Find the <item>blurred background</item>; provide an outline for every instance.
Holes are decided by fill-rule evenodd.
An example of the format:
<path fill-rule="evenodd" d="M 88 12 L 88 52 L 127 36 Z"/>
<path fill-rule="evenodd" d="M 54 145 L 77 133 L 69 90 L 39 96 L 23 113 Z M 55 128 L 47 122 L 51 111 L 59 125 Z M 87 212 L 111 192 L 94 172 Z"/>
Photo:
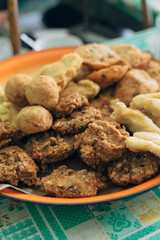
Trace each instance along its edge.
<path fill-rule="evenodd" d="M 37 46 L 37 50 L 52 47 L 79 45 L 93 42 L 102 43 L 108 40 L 119 37 L 129 37 L 133 35 L 137 32 L 154 26 L 156 17 L 160 10 L 160 0 L 81 0 L 18 0 L 19 16 L 18 21 L 19 27 L 19 31 L 21 35 L 22 45 L 24 51 L 27 49 L 34 49 L 33 42 L 29 40 L 36 40 Z M 10 36 L 7 10 L 7 0 L 0 0 L 0 46 L 7 44 L 9 45 L 9 34 Z M 32 46 L 30 48 L 27 43 L 28 39 Z M 7 52 L 3 46 L 3 51 Z"/>

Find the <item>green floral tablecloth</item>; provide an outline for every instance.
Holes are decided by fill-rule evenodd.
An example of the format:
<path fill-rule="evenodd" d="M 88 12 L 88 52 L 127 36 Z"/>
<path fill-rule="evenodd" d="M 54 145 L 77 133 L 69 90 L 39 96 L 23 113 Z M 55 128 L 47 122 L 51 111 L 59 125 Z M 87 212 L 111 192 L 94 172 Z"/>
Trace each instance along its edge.
<path fill-rule="evenodd" d="M 21 202 L 5 198 L 0 196 L 0 240 L 20 240 L 18 239 L 33 240 L 51 240 L 55 239 L 62 240 L 105 240 L 110 239 L 117 240 L 115 239 L 136 240 L 140 239 L 155 240 L 160 240 L 160 188 L 158 187 L 145 193 L 122 200 L 116 201 L 110 203 L 76 206 L 53 206 L 43 205 Z M 118 39 L 107 42 L 109 44 L 123 43 L 134 44 L 142 49 L 149 49 L 151 42 L 147 40 L 155 35 L 155 29 L 151 29 L 137 34 L 134 37 L 126 39 Z"/>

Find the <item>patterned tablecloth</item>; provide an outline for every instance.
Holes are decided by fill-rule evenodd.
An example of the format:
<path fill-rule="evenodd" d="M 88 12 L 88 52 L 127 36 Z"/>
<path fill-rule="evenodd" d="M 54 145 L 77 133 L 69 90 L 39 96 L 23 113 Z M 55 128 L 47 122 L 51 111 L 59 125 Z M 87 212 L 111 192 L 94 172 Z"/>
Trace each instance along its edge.
<path fill-rule="evenodd" d="M 43 239 L 48 240 L 56 239 L 63 240 L 99 240 L 114 239 L 112 240 L 120 239 L 131 240 L 135 239 L 160 240 L 160 188 L 158 187 L 142 194 L 125 199 L 108 203 L 90 205 L 74 206 L 53 206 L 43 205 L 21 202 L 5 198 L 0 196 L 0 239 L 5 240 L 17 240 L 21 239 L 30 240 L 28 239 L 37 240 Z M 135 36 L 129 39 L 118 39 L 108 42 L 108 44 L 119 43 L 130 43 L 136 45 L 142 49 L 150 48 L 148 39 L 154 35 L 156 29 L 152 29 L 141 33 L 136 34 Z"/>

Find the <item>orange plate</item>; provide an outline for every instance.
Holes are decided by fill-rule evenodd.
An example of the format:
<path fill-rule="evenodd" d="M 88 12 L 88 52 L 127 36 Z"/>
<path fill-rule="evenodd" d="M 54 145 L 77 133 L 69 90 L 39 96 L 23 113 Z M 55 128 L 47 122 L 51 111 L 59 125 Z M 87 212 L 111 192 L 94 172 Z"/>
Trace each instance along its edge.
<path fill-rule="evenodd" d="M 65 205 L 78 204 L 84 204 L 97 203 L 105 201 L 111 201 L 127 197 L 146 191 L 159 185 L 160 183 L 160 175 L 157 176 L 150 180 L 144 183 L 131 188 L 116 192 L 103 195 L 93 196 L 95 197 L 79 198 L 61 198 L 49 197 L 30 195 L 25 194 L 15 190 L 9 188 L 5 189 L 0 192 L 4 196 L 9 197 L 24 201 L 28 201 L 36 203 L 49 204 L 61 204 Z M 2 86 L 4 86 L 7 78 L 12 75 L 18 73 L 27 73 L 34 74 L 42 66 L 47 63 L 55 61 L 61 58 L 65 54 L 69 53 L 75 49 L 75 47 L 67 47 L 63 48 L 49 49 L 38 52 L 30 52 L 26 54 L 16 56 L 6 60 L 0 63 L 0 82 Z"/>

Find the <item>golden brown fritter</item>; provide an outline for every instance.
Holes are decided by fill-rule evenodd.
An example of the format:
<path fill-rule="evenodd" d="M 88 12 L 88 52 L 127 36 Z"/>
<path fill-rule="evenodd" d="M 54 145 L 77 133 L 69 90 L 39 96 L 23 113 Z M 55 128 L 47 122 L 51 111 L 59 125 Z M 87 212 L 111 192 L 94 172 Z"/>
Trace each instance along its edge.
<path fill-rule="evenodd" d="M 67 97 L 60 98 L 59 102 L 58 103 L 54 109 L 53 113 L 56 118 L 61 118 L 67 115 L 70 115 L 73 111 L 89 104 L 87 98 L 83 95 L 82 95 L 77 92 L 71 94 L 66 96 Z"/>
<path fill-rule="evenodd" d="M 7 147 L 0 150 L 0 182 L 8 182 L 11 184 L 16 186 L 21 181 L 29 186 L 34 185 L 36 185 L 37 179 L 37 174 L 38 168 L 37 166 L 29 155 L 22 149 L 17 146 L 9 146 L 11 147 Z"/>
<path fill-rule="evenodd" d="M 160 62 L 159 62 L 155 60 L 151 60 L 148 65 L 146 69 L 144 70 L 154 79 L 156 79 L 159 85 L 159 89 L 160 87 Z"/>
<path fill-rule="evenodd" d="M 89 68 L 96 69 L 100 69 L 106 67 L 108 67 L 117 63 L 120 59 L 120 57 L 106 45 L 105 45 L 94 43 L 90 44 L 86 44 L 75 49 L 74 53 L 76 53 L 83 59 L 83 63 L 87 65 Z"/>
<path fill-rule="evenodd" d="M 87 75 L 88 75 L 94 70 L 91 69 L 86 65 L 82 63 L 79 69 L 78 70 L 76 75 L 73 79 L 76 81 L 83 79 L 85 79 Z"/>
<path fill-rule="evenodd" d="M 110 107 L 110 99 L 106 97 L 100 96 L 99 97 L 99 98 L 92 100 L 89 104 L 89 106 L 91 106 L 99 110 L 101 114 L 102 118 L 101 119 L 105 121 L 113 121 L 111 117 L 110 116 L 113 110 Z"/>
<path fill-rule="evenodd" d="M 42 178 L 41 183 L 42 190 L 43 190 L 49 194 L 58 197 L 68 197 L 68 198 L 72 197 L 72 198 L 95 196 L 99 190 L 103 189 L 106 185 L 104 181 L 107 180 L 99 174 L 97 174 L 94 172 L 87 171 L 86 169 L 81 170 L 77 171 L 70 169 L 63 165 L 57 169 L 53 170 L 53 172 L 48 176 Z"/>
<path fill-rule="evenodd" d="M 128 65 L 124 66 L 120 65 L 115 65 L 110 67 L 101 69 L 93 72 L 89 75 L 86 78 L 91 80 L 99 85 L 102 89 L 113 85 L 119 81 L 125 75 L 129 69 Z"/>
<path fill-rule="evenodd" d="M 71 114 L 70 117 L 67 118 L 63 118 L 58 120 L 53 123 L 52 128 L 58 132 L 63 135 L 67 135 L 74 134 L 81 132 L 88 126 L 88 124 L 96 120 L 101 119 L 101 116 L 100 111 L 92 107 L 88 106 L 84 107 L 83 107 L 81 111 L 76 111 Z"/>
<path fill-rule="evenodd" d="M 24 145 L 23 147 L 26 152 L 38 163 L 39 163 L 41 167 L 45 169 L 46 165 L 47 164 L 52 163 L 56 163 L 60 161 L 65 159 L 74 153 L 74 141 L 73 137 L 67 138 L 69 137 L 61 138 L 60 136 L 56 136 L 53 131 L 49 131 L 43 133 L 35 134 L 27 139 L 27 141 Z"/>
<path fill-rule="evenodd" d="M 82 95 L 86 96 L 88 99 L 92 99 L 96 97 L 98 94 L 100 90 L 100 86 L 92 81 L 87 79 L 83 79 L 76 83 L 77 82 L 70 82 L 65 89 L 63 89 L 60 93 L 60 97 L 64 97 L 73 93 L 77 92 Z"/>
<path fill-rule="evenodd" d="M 130 184 L 139 184 L 147 180 L 148 180 L 156 174 L 158 170 L 159 166 L 159 160 L 157 157 L 150 153 L 146 152 L 136 153 L 129 151 L 121 157 L 118 161 L 110 163 L 108 167 L 108 177 L 116 184 L 124 186 Z"/>
<path fill-rule="evenodd" d="M 159 86 L 156 80 L 152 79 L 148 74 L 148 73 L 143 70 L 133 69 L 134 70 L 130 70 L 125 76 L 117 85 L 115 91 L 114 97 L 119 99 L 119 100 L 123 102 L 124 102 L 128 107 L 133 97 L 139 94 L 144 94 L 148 93 L 157 92 L 159 88 Z"/>
<path fill-rule="evenodd" d="M 137 48 L 131 45 L 128 45 L 121 44 L 117 45 L 111 46 L 111 49 L 118 54 L 121 58 L 123 60 L 127 62 L 132 66 L 130 67 L 136 68 L 140 68 L 145 69 L 151 58 L 151 56 L 150 54 L 146 52 L 144 53 L 142 52 Z"/>
<path fill-rule="evenodd" d="M 18 128 L 12 125 L 11 124 L 9 120 L 5 120 L 4 122 L 0 122 L 0 148 L 4 147 L 10 144 L 14 144 L 20 140 L 24 135 Z"/>
<path fill-rule="evenodd" d="M 127 136 L 129 136 L 125 129 L 121 127 L 118 123 L 114 122 L 109 122 L 100 120 L 89 124 L 87 129 L 82 133 L 75 136 L 75 149 L 79 149 L 80 155 L 83 161 L 88 165 L 94 168 L 104 166 L 108 164 L 111 161 L 115 160 L 120 157 L 125 150 L 126 150 L 126 146 L 125 141 Z"/>

